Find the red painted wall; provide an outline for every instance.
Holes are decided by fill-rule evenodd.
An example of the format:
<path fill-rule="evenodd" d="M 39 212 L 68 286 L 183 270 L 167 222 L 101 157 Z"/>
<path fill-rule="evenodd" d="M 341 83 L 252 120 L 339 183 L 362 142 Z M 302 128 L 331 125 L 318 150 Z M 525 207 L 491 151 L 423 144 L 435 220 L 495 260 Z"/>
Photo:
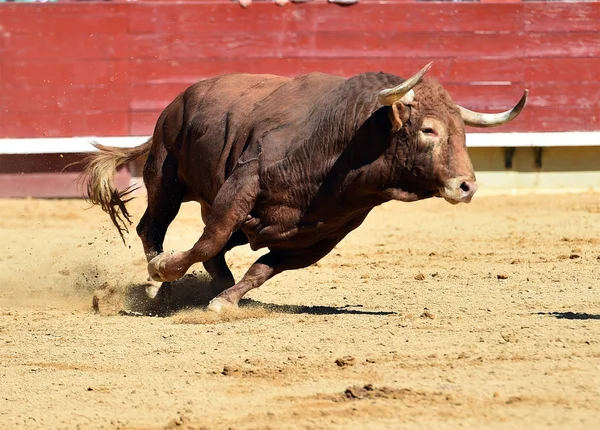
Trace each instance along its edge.
<path fill-rule="evenodd" d="M 600 130 L 600 3 L 408 3 L 404 1 L 368 2 L 345 8 L 320 1 L 282 7 L 267 3 L 255 3 L 245 10 L 232 1 L 199 1 L 188 3 L 151 2 L 0 4 L 0 137 L 18 137 L 150 134 L 159 113 L 184 87 L 202 78 L 235 71 L 292 75 L 318 71 L 348 76 L 365 71 L 386 71 L 408 76 L 433 59 L 432 75 L 443 81 L 457 102 L 473 109 L 494 111 L 509 107 L 518 100 L 524 88 L 530 88 L 530 102 L 520 118 L 501 131 Z"/>

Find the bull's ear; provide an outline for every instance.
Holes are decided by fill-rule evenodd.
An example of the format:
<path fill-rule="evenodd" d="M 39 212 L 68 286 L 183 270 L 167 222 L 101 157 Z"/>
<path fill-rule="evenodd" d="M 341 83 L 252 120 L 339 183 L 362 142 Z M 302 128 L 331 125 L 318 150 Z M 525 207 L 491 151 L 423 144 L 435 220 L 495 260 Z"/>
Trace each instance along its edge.
<path fill-rule="evenodd" d="M 392 132 L 398 132 L 402 127 L 405 122 L 408 121 L 410 114 L 409 108 L 403 103 L 401 101 L 393 103 L 390 107 L 389 117 L 392 127 Z"/>

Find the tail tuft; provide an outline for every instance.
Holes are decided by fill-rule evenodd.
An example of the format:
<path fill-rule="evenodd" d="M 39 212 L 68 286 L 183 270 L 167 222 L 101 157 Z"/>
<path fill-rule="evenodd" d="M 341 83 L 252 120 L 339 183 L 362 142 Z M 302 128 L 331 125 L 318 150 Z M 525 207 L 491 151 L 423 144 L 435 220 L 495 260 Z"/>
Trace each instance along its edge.
<path fill-rule="evenodd" d="M 127 203 L 134 198 L 130 195 L 140 187 L 135 184 L 119 192 L 114 183 L 114 174 L 118 167 L 132 161 L 150 150 L 152 139 L 137 147 L 129 148 L 122 148 L 105 146 L 93 141 L 92 145 L 100 151 L 91 155 L 83 161 L 86 165 L 80 179 L 85 182 L 86 200 L 93 204 L 98 205 L 109 215 L 125 244 L 124 233 L 129 232 L 128 227 L 131 223 L 131 217 L 126 207 Z"/>

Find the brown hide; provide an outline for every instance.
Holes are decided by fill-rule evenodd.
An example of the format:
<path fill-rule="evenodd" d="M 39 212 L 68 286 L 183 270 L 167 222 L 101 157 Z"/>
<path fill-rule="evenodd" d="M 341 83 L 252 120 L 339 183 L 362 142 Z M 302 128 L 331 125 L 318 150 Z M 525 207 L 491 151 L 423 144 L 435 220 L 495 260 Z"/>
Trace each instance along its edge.
<path fill-rule="evenodd" d="M 477 187 L 471 163 L 466 149 L 464 126 L 460 110 L 436 80 L 411 78 L 412 93 L 408 84 L 398 87 L 403 78 L 383 73 L 364 73 L 348 79 L 315 73 L 292 79 L 270 75 L 230 74 L 199 82 L 177 97 L 161 114 L 152 137 L 144 146 L 128 150 L 100 147 L 101 153 L 93 156 L 86 171 L 90 200 L 102 206 L 120 229 L 126 226 L 119 214 L 128 220 L 122 193 L 116 191 L 107 174 L 118 164 L 130 161 L 142 153 L 149 154 L 144 169 L 144 179 L 148 192 L 148 207 L 137 228 L 147 257 L 149 275 L 156 280 L 168 282 L 182 276 L 195 263 L 202 262 L 213 280 L 214 299 L 209 308 L 218 311 L 224 306 L 235 305 L 244 294 L 282 271 L 305 267 L 321 259 L 351 231 L 361 224 L 372 208 L 391 199 L 410 201 L 439 196 L 452 203 L 469 202 Z M 202 236 L 190 250 L 171 254 L 162 253 L 164 236 L 184 200 L 200 201 L 205 227 Z M 253 249 L 268 247 L 270 252 L 259 259 L 236 285 L 223 255 L 233 247 L 248 242 Z M 394 96 L 379 97 L 380 91 L 391 88 Z M 486 122 L 500 124 L 494 117 L 487 116 Z"/>
<path fill-rule="evenodd" d="M 271 242 L 259 231 L 269 226 L 279 232 L 303 230 L 305 236 L 317 222 L 323 231 L 337 231 L 349 219 L 391 198 L 384 191 L 392 188 L 413 193 L 411 200 L 437 195 L 447 179 L 459 176 L 474 178 L 464 139 L 464 127 L 458 110 L 447 93 L 436 81 L 426 80 L 415 88 L 416 95 L 412 105 L 404 107 L 408 121 L 400 130 L 393 132 L 389 118 L 390 107 L 380 107 L 375 96 L 381 89 L 399 84 L 401 78 L 381 73 L 365 73 L 350 79 L 321 74 L 312 74 L 293 79 L 267 75 L 232 74 L 200 82 L 187 90 L 166 109 L 157 126 L 158 135 L 152 151 L 160 152 L 164 145 L 177 161 L 179 178 L 186 186 L 186 198 L 211 204 L 225 181 L 238 166 L 257 159 L 256 168 L 260 181 L 260 190 L 251 214 L 254 219 L 244 228 L 255 248 L 266 246 L 297 246 L 287 235 L 284 244 Z M 448 141 L 440 148 L 429 147 L 418 142 L 418 128 L 424 116 L 435 116 L 447 127 Z M 322 239 L 310 233 L 310 242 Z"/>

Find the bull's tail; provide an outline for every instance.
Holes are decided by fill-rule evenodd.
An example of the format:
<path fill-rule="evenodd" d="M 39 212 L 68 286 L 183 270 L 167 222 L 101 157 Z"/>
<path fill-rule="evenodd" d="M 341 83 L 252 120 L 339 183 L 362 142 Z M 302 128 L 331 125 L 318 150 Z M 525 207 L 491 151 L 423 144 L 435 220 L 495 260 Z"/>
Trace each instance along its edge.
<path fill-rule="evenodd" d="M 131 223 L 130 216 L 125 204 L 131 200 L 130 194 L 138 188 L 131 186 L 119 192 L 114 183 L 114 175 L 118 167 L 130 162 L 149 152 L 152 144 L 151 138 L 141 145 L 131 148 L 121 148 L 101 145 L 96 142 L 91 142 L 99 151 L 86 158 L 83 162 L 86 166 L 82 172 L 81 179 L 85 185 L 85 194 L 86 200 L 93 204 L 98 205 L 109 215 L 124 242 L 124 232 L 128 232 L 128 227 Z"/>

